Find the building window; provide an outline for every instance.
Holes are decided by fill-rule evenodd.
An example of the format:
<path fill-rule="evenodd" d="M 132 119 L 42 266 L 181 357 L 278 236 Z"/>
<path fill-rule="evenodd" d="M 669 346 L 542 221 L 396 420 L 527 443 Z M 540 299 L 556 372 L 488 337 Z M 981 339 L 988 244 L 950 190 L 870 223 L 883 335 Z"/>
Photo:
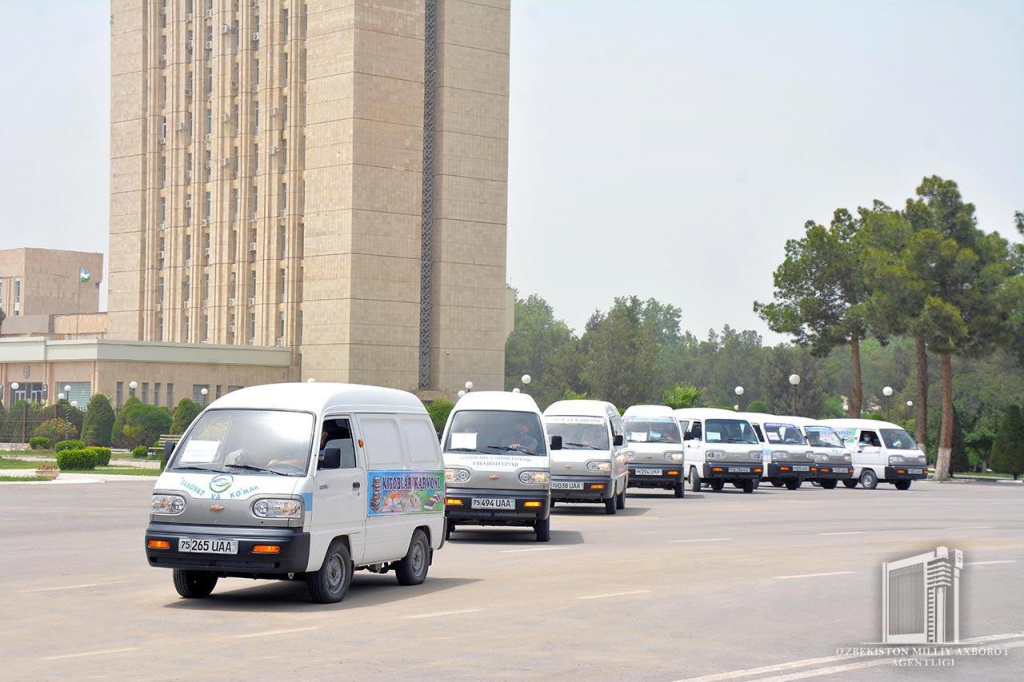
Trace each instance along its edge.
<path fill-rule="evenodd" d="M 181 333 L 181 342 L 186 344 L 189 340 L 189 329 L 190 321 L 188 315 L 184 315 Z"/>
<path fill-rule="evenodd" d="M 208 136 L 212 136 L 213 131 L 212 112 L 212 107 L 207 106 L 205 110 L 206 120 L 205 128 L 205 132 Z"/>
<path fill-rule="evenodd" d="M 287 168 L 288 162 L 288 153 L 287 140 L 283 138 L 280 143 L 279 151 L 280 161 L 280 168 L 281 172 L 285 172 Z"/>
<path fill-rule="evenodd" d="M 278 247 L 279 259 L 286 259 L 286 253 L 287 229 L 285 225 L 279 225 L 278 242 Z"/>
<path fill-rule="evenodd" d="M 285 327 L 286 315 L 284 311 L 280 311 L 278 318 L 278 330 L 277 337 L 282 343 L 285 336 Z"/>
<path fill-rule="evenodd" d="M 289 39 L 289 14 L 287 9 L 282 9 L 281 12 L 282 34 L 282 38 L 283 42 L 287 43 Z"/>
<path fill-rule="evenodd" d="M 158 266 L 160 270 L 164 268 L 165 241 L 165 240 L 162 236 L 159 241 L 158 258 Z"/>
<path fill-rule="evenodd" d="M 298 314 L 297 337 L 296 342 L 300 345 L 302 344 L 303 334 L 303 311 L 299 310 Z"/>
<path fill-rule="evenodd" d="M 212 180 L 212 151 L 208 149 L 205 152 L 205 167 L 204 171 L 205 175 L 205 182 L 210 183 Z M 207 202 L 207 210 L 206 217 L 208 218 L 210 214 L 208 209 L 209 207 L 209 202 Z"/>
<path fill-rule="evenodd" d="M 158 277 L 157 297 L 157 301 L 162 304 L 164 301 L 164 292 L 165 282 L 164 277 Z"/>
<path fill-rule="evenodd" d="M 185 209 L 184 208 L 185 221 L 185 225 L 189 227 L 192 223 L 192 194 L 186 194 Z"/>
<path fill-rule="evenodd" d="M 230 197 L 230 209 L 231 221 L 235 223 L 238 219 L 239 201 L 238 189 L 232 187 Z"/>
<path fill-rule="evenodd" d="M 211 239 L 209 231 L 205 231 L 203 234 L 203 262 L 204 266 L 210 266 L 211 248 Z M 204 294 L 204 300 L 206 297 L 204 292 Z"/>
<path fill-rule="evenodd" d="M 282 109 L 282 128 L 286 130 L 288 123 L 288 97 L 283 97 L 282 100 L 281 111 Z"/>
<path fill-rule="evenodd" d="M 149 402 L 149 383 L 144 381 L 141 385 L 141 400 L 144 404 Z"/>
<path fill-rule="evenodd" d="M 258 87 L 260 80 L 259 68 L 260 64 L 258 59 L 254 59 L 253 64 L 252 76 L 253 84 L 253 89 L 259 88 Z"/>
<path fill-rule="evenodd" d="M 116 384 L 115 403 L 115 407 L 118 408 L 122 407 L 123 403 L 123 382 L 117 382 Z"/>
<path fill-rule="evenodd" d="M 158 222 L 161 226 L 165 223 L 166 217 L 166 198 L 162 196 L 159 198 L 158 211 Z"/>
<path fill-rule="evenodd" d="M 233 229 L 230 234 L 229 243 L 229 255 L 230 263 L 234 263 L 237 262 L 238 238 L 238 229 Z"/>
<path fill-rule="evenodd" d="M 279 295 L 282 302 L 285 300 L 286 293 L 287 279 L 287 271 L 285 268 L 281 268 L 279 272 Z"/>
<path fill-rule="evenodd" d="M 236 317 L 233 311 L 229 316 L 229 322 L 227 340 L 228 344 L 235 344 L 235 331 Z"/>
<path fill-rule="evenodd" d="M 161 82 L 160 86 L 161 108 L 163 109 L 167 109 L 167 80 L 166 76 L 161 76 Z M 162 38 L 164 45 L 164 49 L 166 46 L 166 38 Z"/>
<path fill-rule="evenodd" d="M 207 306 L 209 298 L 209 281 L 210 277 L 208 273 L 205 273 L 202 288 L 202 302 L 203 306 Z"/>
<path fill-rule="evenodd" d="M 249 293 L 249 297 L 255 297 L 256 293 L 256 289 L 257 277 L 256 270 L 252 269 L 254 270 L 250 270 Z"/>
<path fill-rule="evenodd" d="M 255 341 L 256 327 L 256 318 L 255 313 L 249 313 L 249 339 L 248 344 L 253 345 Z"/>
<path fill-rule="evenodd" d="M 252 174 L 254 178 L 259 175 L 259 146 L 254 144 L 252 154 Z"/>
<path fill-rule="evenodd" d="M 204 197 L 203 217 L 208 220 L 210 218 L 212 210 L 212 199 L 210 191 L 206 191 Z M 209 160 L 208 163 L 207 168 L 207 172 L 209 175 Z M 209 155 L 209 152 L 206 153 Z"/>
<path fill-rule="evenodd" d="M 202 317 L 202 338 L 205 342 L 209 340 L 209 336 L 208 315 L 204 314 Z"/>
<path fill-rule="evenodd" d="M 192 396 L 193 400 L 202 406 L 205 406 L 209 397 L 209 385 L 193 385 L 193 394 Z M 202 390 L 206 388 L 207 395 L 203 395 Z"/>
<path fill-rule="evenodd" d="M 159 170 L 159 182 L 162 187 L 166 187 L 167 181 L 167 166 L 166 157 L 162 154 L 160 155 Z M 163 219 L 163 210 L 161 216 L 161 222 Z M 161 202 L 164 202 L 163 198 L 161 198 Z"/>
<path fill-rule="evenodd" d="M 174 383 L 168 383 L 166 387 L 166 406 L 169 408 L 174 408 Z"/>
<path fill-rule="evenodd" d="M 163 315 L 158 315 L 156 322 L 156 341 L 163 341 L 164 333 L 164 324 Z"/>
<path fill-rule="evenodd" d="M 186 265 L 190 262 L 192 248 L 191 235 L 186 235 L 184 239 L 184 243 L 183 258 Z"/>
<path fill-rule="evenodd" d="M 259 131 L 260 112 L 259 101 L 255 99 L 252 104 L 253 134 L 258 133 Z"/>
<path fill-rule="evenodd" d="M 183 280 L 182 286 L 183 298 L 183 304 L 188 305 L 190 301 L 190 279 L 186 276 Z"/>
<path fill-rule="evenodd" d="M 254 220 L 258 217 L 258 186 L 254 183 L 251 188 L 250 207 L 251 214 L 251 218 Z"/>
<path fill-rule="evenodd" d="M 281 182 L 279 190 L 279 209 L 282 213 L 287 211 L 287 183 Z"/>
<path fill-rule="evenodd" d="M 184 172 L 185 170 L 185 184 L 190 185 L 192 181 L 192 154 L 187 152 L 185 159 Z"/>
<path fill-rule="evenodd" d="M 229 298 L 232 299 L 236 298 L 237 282 L 237 278 L 236 273 L 232 272 L 229 276 Z"/>
<path fill-rule="evenodd" d="M 158 405 L 160 400 L 161 388 L 161 383 L 155 381 L 154 385 L 153 398 L 153 404 Z"/>
<path fill-rule="evenodd" d="M 282 86 L 287 86 L 288 82 L 288 67 L 289 63 L 288 56 L 288 52 L 282 53 L 281 74 L 281 78 Z"/>
<path fill-rule="evenodd" d="M 216 387 L 215 394 L 217 399 L 219 399 L 222 395 L 222 385 L 218 384 Z"/>
<path fill-rule="evenodd" d="M 163 116 L 161 120 L 161 136 L 164 141 L 166 141 L 167 133 L 167 117 Z"/>

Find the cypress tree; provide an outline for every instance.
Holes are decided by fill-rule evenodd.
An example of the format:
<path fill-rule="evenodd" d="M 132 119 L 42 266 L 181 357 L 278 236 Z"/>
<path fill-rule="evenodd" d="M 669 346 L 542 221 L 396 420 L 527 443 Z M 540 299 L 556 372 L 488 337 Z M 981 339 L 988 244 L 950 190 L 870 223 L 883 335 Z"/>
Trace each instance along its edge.
<path fill-rule="evenodd" d="M 1015 480 L 1024 472 L 1024 419 L 1018 406 L 1011 405 L 1004 418 L 992 448 L 991 467 L 996 472 L 1012 474 Z"/>

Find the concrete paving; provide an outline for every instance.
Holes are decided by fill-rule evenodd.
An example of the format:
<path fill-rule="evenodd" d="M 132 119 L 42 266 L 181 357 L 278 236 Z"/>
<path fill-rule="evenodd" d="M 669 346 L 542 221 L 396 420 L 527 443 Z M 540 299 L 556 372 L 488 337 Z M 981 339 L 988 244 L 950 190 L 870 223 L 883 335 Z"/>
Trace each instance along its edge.
<path fill-rule="evenodd" d="M 113 676 L 137 679 L 238 679 L 255 677 L 309 679 L 519 679 L 523 678 L 676 680 L 821 679 L 1019 680 L 1024 656 L 1024 495 L 1018 487 L 924 483 L 902 493 L 884 484 L 876 491 L 813 488 L 689 493 L 681 500 L 659 493 L 629 495 L 626 511 L 607 517 L 597 506 L 559 506 L 554 512 L 551 543 L 536 543 L 531 533 L 509 530 L 462 530 L 438 554 L 425 585 L 401 588 L 392 577 L 358 573 L 344 603 L 327 606 L 310 604 L 303 583 L 222 580 L 209 600 L 182 600 L 174 593 L 170 571 L 148 567 L 142 550 L 150 486 L 126 481 L 84 486 L 7 486 L 0 489 L 0 659 L 9 678 Z M 962 577 L 961 636 L 1004 645 L 1007 656 L 959 657 L 947 668 L 899 667 L 886 657 L 845 655 L 880 640 L 881 562 L 935 549 L 938 544 L 964 550 L 966 563 Z"/>

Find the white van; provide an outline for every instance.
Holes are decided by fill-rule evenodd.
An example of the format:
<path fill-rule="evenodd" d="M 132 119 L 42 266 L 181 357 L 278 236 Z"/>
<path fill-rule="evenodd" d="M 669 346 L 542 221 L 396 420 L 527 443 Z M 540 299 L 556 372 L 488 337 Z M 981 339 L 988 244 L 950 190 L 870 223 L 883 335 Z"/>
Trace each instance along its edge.
<path fill-rule="evenodd" d="M 751 424 L 762 446 L 763 473 L 761 478 L 776 487 L 784 486 L 791 491 L 801 487 L 804 480 L 811 477 L 815 472 L 814 453 L 808 444 L 801 428 L 790 420 L 771 415 L 756 413 L 736 413 Z"/>
<path fill-rule="evenodd" d="M 762 452 L 761 445 L 752 426 L 747 420 L 728 410 L 712 408 L 683 408 L 673 413 L 684 433 L 684 467 L 689 480 L 691 492 L 699 492 L 705 483 L 714 491 L 721 491 L 727 482 L 742 488 L 744 493 L 752 493 L 763 473 Z"/>
<path fill-rule="evenodd" d="M 682 464 L 684 459 L 681 430 L 669 407 L 661 405 L 636 405 L 628 408 L 623 415 L 623 424 L 628 445 L 627 457 L 628 463 L 628 486 L 642 488 L 657 488 L 671 490 L 678 499 L 685 495 L 685 476 Z"/>
<path fill-rule="evenodd" d="M 149 565 L 174 569 L 174 584 L 181 597 L 206 598 L 221 577 L 304 579 L 314 602 L 331 603 L 343 600 L 356 568 L 383 574 L 392 569 L 403 586 L 424 582 L 435 551 L 443 545 L 443 461 L 432 424 L 421 402 L 410 393 L 378 387 L 322 383 L 261 385 L 228 393 L 205 409 L 176 444 L 169 444 L 166 468 L 155 484 L 145 538 Z"/>
<path fill-rule="evenodd" d="M 539 409 L 532 397 L 521 393 L 497 392 L 470 392 L 458 401 L 449 416 L 443 435 L 446 490 L 446 519 L 445 534 L 446 540 L 458 525 L 527 526 L 535 530 L 537 541 L 546 542 L 550 540 L 550 467 L 548 449 L 561 450 L 561 437 L 548 438 Z"/>
<path fill-rule="evenodd" d="M 617 510 L 625 508 L 625 494 L 628 481 L 627 455 L 624 446 L 623 421 L 613 403 L 590 400 L 566 400 L 555 402 L 544 411 L 544 422 L 550 436 L 561 436 L 563 449 L 550 454 L 552 507 L 557 502 L 577 502 L 604 503 L 606 514 L 615 514 Z"/>
<path fill-rule="evenodd" d="M 825 489 L 834 489 L 840 481 L 849 487 L 856 484 L 851 455 L 840 438 L 829 425 L 806 417 L 786 416 L 778 419 L 797 425 L 801 429 L 813 453 L 815 464 L 815 471 L 810 478 L 804 479 L 818 484 Z"/>
<path fill-rule="evenodd" d="M 912 481 L 927 478 L 928 472 L 925 455 L 911 436 L 901 426 L 884 421 L 857 419 L 827 419 L 820 422 L 830 426 L 845 443 L 851 453 L 855 477 L 843 483 L 852 489 L 859 482 L 865 489 L 875 489 L 880 481 L 893 484 L 898 490 L 909 490 Z"/>

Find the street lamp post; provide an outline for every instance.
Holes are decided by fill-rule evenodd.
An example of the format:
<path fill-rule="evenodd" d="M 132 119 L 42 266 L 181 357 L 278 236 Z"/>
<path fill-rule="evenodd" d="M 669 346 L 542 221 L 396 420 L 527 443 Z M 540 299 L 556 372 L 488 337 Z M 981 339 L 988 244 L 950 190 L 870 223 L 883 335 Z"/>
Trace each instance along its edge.
<path fill-rule="evenodd" d="M 23 420 L 21 432 L 21 438 L 20 442 L 24 442 L 27 424 L 28 402 L 26 401 L 24 406 L 23 415 Z M 10 385 L 12 392 L 11 400 L 12 406 L 16 402 L 15 395 L 21 385 L 17 382 L 12 382 Z"/>
<path fill-rule="evenodd" d="M 135 395 L 135 390 L 137 389 L 138 385 L 137 381 L 131 380 L 128 385 L 130 393 L 129 397 L 134 399 Z"/>
<path fill-rule="evenodd" d="M 883 394 L 886 398 L 886 420 L 891 420 L 891 397 L 893 394 L 893 389 L 889 386 L 885 386 L 883 389 Z"/>
<path fill-rule="evenodd" d="M 909 419 L 910 411 L 913 406 L 913 402 L 912 400 L 908 400 L 907 402 L 906 400 L 906 408 L 907 408 L 905 416 L 905 421 L 909 421 Z"/>
<path fill-rule="evenodd" d="M 736 404 L 736 408 L 738 412 L 742 406 L 742 396 L 744 393 L 744 388 L 741 386 L 735 386 L 734 392 L 737 397 Z"/>
<path fill-rule="evenodd" d="M 788 380 L 792 387 L 792 412 L 794 416 L 798 415 L 797 403 L 798 393 L 798 386 L 801 380 L 799 375 L 794 373 L 789 376 Z"/>
<path fill-rule="evenodd" d="M 473 387 L 473 382 L 471 381 L 466 381 L 464 385 L 465 389 L 467 393 L 472 391 Z"/>
<path fill-rule="evenodd" d="M 457 393 L 458 398 L 461 398 L 465 396 L 467 391 L 459 389 L 458 394 Z"/>
<path fill-rule="evenodd" d="M 57 402 L 55 405 L 55 416 L 57 419 L 61 419 L 61 406 L 62 402 L 66 399 L 66 394 L 62 392 L 58 394 L 57 398 Z"/>
<path fill-rule="evenodd" d="M 209 391 L 208 387 L 203 387 L 200 392 L 203 398 L 203 406 L 205 407 L 207 403 L 207 398 Z"/>

